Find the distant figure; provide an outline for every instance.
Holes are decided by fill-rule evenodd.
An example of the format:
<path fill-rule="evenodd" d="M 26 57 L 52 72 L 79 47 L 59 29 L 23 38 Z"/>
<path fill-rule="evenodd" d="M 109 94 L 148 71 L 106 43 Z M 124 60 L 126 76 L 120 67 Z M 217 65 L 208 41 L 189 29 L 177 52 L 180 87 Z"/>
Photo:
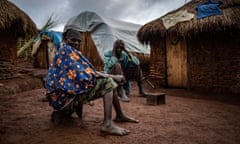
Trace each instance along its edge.
<path fill-rule="evenodd" d="M 145 96 L 145 94 L 143 90 L 142 83 L 143 76 L 142 72 L 138 58 L 129 53 L 125 48 L 124 42 L 121 40 L 117 40 L 114 42 L 113 49 L 104 53 L 104 62 L 105 66 L 104 67 L 104 71 L 110 74 L 123 74 L 126 80 L 126 81 L 123 86 L 125 92 L 122 92 L 121 87 L 121 86 L 118 87 L 118 91 L 120 92 L 119 96 L 121 101 L 125 101 L 123 102 L 129 101 L 128 95 L 130 94 L 130 88 L 131 90 L 130 84 L 130 80 L 136 80 L 139 88 L 139 92 L 140 96 Z"/>
<path fill-rule="evenodd" d="M 112 107 L 113 105 L 116 113 L 116 121 L 121 122 L 136 122 L 134 123 L 140 122 L 133 118 L 127 116 L 123 113 L 118 99 L 116 94 L 115 89 L 118 85 L 115 81 L 120 83 L 124 80 L 123 76 L 116 75 L 116 76 L 103 73 L 96 71 L 93 65 L 89 62 L 87 58 L 82 55 L 80 51 L 76 50 L 80 47 L 81 39 L 80 32 L 70 29 L 63 34 L 64 40 L 66 40 L 64 45 L 58 51 L 55 56 L 46 76 L 46 81 L 45 86 L 47 91 L 47 95 L 50 105 L 54 110 L 52 114 L 52 121 L 55 122 L 57 121 L 60 122 L 65 119 L 71 118 L 72 113 L 76 112 L 81 119 L 82 113 L 82 104 L 86 102 L 94 100 L 98 98 L 103 97 L 104 110 L 104 118 L 103 125 L 101 131 L 108 134 L 119 135 L 121 136 L 129 134 L 129 130 L 116 126 L 112 120 Z"/>

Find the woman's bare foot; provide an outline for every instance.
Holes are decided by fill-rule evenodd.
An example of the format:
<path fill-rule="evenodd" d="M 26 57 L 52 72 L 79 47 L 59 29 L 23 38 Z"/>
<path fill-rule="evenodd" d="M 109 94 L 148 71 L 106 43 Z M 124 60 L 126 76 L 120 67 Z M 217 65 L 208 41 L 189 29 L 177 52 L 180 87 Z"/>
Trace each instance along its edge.
<path fill-rule="evenodd" d="M 114 121 L 119 122 L 128 122 L 139 123 L 139 120 L 133 118 L 123 115 L 121 116 L 117 116 L 114 120 Z"/>
<path fill-rule="evenodd" d="M 121 136 L 127 135 L 131 132 L 129 130 L 119 127 L 113 124 L 109 125 L 111 126 L 103 126 L 101 130 L 101 132 L 112 135 L 116 135 Z"/>

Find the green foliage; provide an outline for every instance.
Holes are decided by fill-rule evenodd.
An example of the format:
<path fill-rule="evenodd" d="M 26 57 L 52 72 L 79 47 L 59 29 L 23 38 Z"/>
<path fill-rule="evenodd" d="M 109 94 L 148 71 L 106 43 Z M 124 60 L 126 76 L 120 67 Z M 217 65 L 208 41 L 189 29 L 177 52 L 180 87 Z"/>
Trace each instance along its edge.
<path fill-rule="evenodd" d="M 17 52 L 17 57 L 21 57 L 27 49 L 31 48 L 35 38 L 36 38 L 38 34 L 36 34 L 36 35 L 29 39 Z M 57 25 L 57 19 L 56 21 L 53 17 L 53 13 L 51 16 L 50 15 L 46 22 L 40 30 L 40 32 L 44 30 L 49 30 L 53 28 Z"/>
<path fill-rule="evenodd" d="M 54 28 L 57 24 L 58 23 L 57 20 L 56 21 L 53 17 L 53 14 L 50 16 L 49 17 L 44 25 L 40 30 L 40 31 L 47 30 Z"/>

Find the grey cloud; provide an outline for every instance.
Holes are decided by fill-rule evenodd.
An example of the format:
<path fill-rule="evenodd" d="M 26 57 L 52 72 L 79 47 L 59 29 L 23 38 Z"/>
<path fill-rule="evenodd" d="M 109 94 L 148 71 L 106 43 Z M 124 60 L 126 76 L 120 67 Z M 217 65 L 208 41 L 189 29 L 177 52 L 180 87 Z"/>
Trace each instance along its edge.
<path fill-rule="evenodd" d="M 107 17 L 140 24 L 144 24 L 152 20 L 161 16 L 167 12 L 176 8 L 180 6 L 190 0 L 8 0 L 15 4 L 21 9 L 25 11 L 33 20 L 39 28 L 44 24 L 49 16 L 53 14 L 56 18 L 61 26 L 70 18 L 82 12 L 87 10 L 96 12 L 100 15 Z"/>

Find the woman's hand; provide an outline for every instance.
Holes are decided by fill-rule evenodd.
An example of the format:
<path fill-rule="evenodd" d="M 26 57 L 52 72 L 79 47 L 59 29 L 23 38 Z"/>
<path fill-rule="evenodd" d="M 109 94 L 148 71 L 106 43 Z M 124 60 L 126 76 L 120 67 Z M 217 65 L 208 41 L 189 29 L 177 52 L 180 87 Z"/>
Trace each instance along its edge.
<path fill-rule="evenodd" d="M 122 84 L 126 82 L 126 80 L 124 76 L 122 75 L 115 75 L 109 74 L 102 72 L 97 71 L 96 73 L 101 77 L 106 77 L 104 78 L 109 77 L 110 77 L 119 84 Z"/>

